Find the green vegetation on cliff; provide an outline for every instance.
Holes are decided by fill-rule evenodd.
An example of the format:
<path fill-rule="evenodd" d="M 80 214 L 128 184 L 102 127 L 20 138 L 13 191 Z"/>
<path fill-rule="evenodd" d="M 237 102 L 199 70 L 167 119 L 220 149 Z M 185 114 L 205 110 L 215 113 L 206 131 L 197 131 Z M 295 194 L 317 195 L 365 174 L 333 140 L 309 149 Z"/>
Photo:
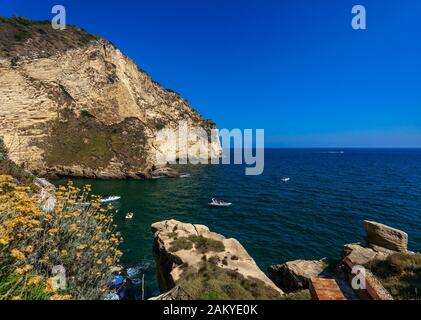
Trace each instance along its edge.
<path fill-rule="evenodd" d="M 176 284 L 185 290 L 193 300 L 253 300 L 257 299 L 262 300 L 266 300 L 281 299 L 282 296 L 275 290 L 260 280 L 250 277 L 246 277 L 233 270 L 222 268 L 217 266 L 218 259 L 211 258 L 207 259 L 204 255 L 199 270 L 186 266 L 180 279 Z"/>
<path fill-rule="evenodd" d="M 421 299 L 421 254 L 396 253 L 389 256 L 386 260 L 373 262 L 369 267 L 375 276 L 377 276 L 383 285 L 391 294 L 395 299 L 404 300 Z"/>

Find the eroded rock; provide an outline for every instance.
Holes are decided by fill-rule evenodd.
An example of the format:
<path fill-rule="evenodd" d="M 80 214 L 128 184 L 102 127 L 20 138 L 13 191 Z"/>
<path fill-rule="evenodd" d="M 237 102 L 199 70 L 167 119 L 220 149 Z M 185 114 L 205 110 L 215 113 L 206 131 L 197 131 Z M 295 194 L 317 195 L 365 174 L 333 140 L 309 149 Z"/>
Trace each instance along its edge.
<path fill-rule="evenodd" d="M 366 240 L 368 244 L 371 244 L 386 248 L 387 249 L 396 251 L 401 252 L 406 252 L 408 244 L 408 234 L 402 231 L 385 225 L 380 223 L 365 220 L 364 225 L 366 232 Z"/>
<path fill-rule="evenodd" d="M 282 264 L 271 266 L 268 269 L 269 278 L 280 288 L 284 291 L 289 292 L 297 290 L 308 289 L 309 287 L 309 279 L 317 277 L 322 277 L 326 273 L 327 263 L 321 260 L 297 260 L 291 261 Z"/>

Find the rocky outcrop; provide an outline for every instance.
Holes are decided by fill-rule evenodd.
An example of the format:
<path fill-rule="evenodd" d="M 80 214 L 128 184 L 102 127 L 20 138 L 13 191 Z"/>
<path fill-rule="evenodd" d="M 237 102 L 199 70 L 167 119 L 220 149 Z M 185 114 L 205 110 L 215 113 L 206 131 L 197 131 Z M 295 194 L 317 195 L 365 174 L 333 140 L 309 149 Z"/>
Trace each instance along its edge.
<path fill-rule="evenodd" d="M 263 272 L 258 267 L 255 262 L 240 243 L 235 239 L 228 239 L 218 233 L 212 232 L 205 226 L 179 222 L 175 220 L 166 220 L 152 225 L 152 231 L 154 235 L 153 251 L 156 263 L 158 282 L 161 293 L 165 293 L 181 283 L 187 281 L 182 279 L 189 275 L 200 273 L 206 268 L 208 275 L 212 271 L 218 270 L 218 275 L 224 272 L 228 274 L 230 279 L 236 279 L 239 277 L 245 281 L 250 279 L 271 291 L 271 294 L 278 295 L 283 294 Z M 211 268 L 208 264 L 212 264 Z"/>
<path fill-rule="evenodd" d="M 50 24 L 42 21 L 31 21 L 20 18 L 10 19 L 0 18 L 0 133 L 3 137 L 11 159 L 19 165 L 23 165 L 38 176 L 68 176 L 102 178 L 150 178 L 160 166 L 156 155 L 174 151 L 175 158 L 184 158 L 187 152 L 207 152 L 207 157 L 213 158 L 221 156 L 219 142 L 209 143 L 210 132 L 215 126 L 213 122 L 205 119 L 178 94 L 164 88 L 107 40 L 91 35 L 76 27 L 69 26 L 64 30 L 53 30 Z M 174 142 L 161 139 L 158 133 L 166 130 L 176 132 L 182 126 L 188 128 L 187 135 L 196 130 L 207 134 L 199 139 L 187 140 L 186 146 L 180 146 Z M 154 175 L 169 173 L 175 175 L 168 171 L 158 172 Z"/>
<path fill-rule="evenodd" d="M 343 246 L 343 250 L 342 254 L 343 258 L 347 258 L 347 261 L 353 265 L 368 265 L 371 261 L 384 260 L 391 254 L 395 252 L 381 247 L 375 246 L 371 246 L 359 243 L 354 244 L 346 244 Z"/>
<path fill-rule="evenodd" d="M 56 203 L 56 197 L 55 195 L 56 187 L 48 181 L 42 178 L 35 178 L 34 180 L 34 184 L 38 186 L 40 189 L 40 193 L 41 207 L 44 212 L 50 213 L 55 211 Z"/>
<path fill-rule="evenodd" d="M 376 222 L 364 220 L 364 225 L 366 232 L 366 238 L 367 243 L 375 245 L 391 250 L 401 252 L 406 252 L 408 244 L 408 234 L 400 230 Z"/>
<path fill-rule="evenodd" d="M 309 279 L 317 277 L 322 277 L 327 274 L 325 269 L 329 266 L 324 260 L 296 260 L 294 261 L 290 261 L 283 264 L 269 266 L 268 271 L 269 278 L 281 289 L 286 292 L 290 292 L 309 288 Z"/>

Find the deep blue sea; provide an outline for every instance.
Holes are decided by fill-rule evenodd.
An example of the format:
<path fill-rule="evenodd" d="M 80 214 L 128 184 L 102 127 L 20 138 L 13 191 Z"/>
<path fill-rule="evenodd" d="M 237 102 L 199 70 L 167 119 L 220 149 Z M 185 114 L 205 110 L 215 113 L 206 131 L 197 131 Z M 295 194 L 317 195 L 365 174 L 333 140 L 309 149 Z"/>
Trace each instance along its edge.
<path fill-rule="evenodd" d="M 207 225 L 211 230 L 239 240 L 265 273 L 268 266 L 295 259 L 318 259 L 323 257 L 338 258 L 344 243 L 363 241 L 364 233 L 362 221 L 366 219 L 374 220 L 406 231 L 409 235 L 409 248 L 421 252 L 421 149 L 265 149 L 265 172 L 259 176 L 246 176 L 243 165 L 198 165 L 178 166 L 179 171 L 189 173 L 189 177 L 175 179 L 108 181 L 80 179 L 74 180 L 77 185 L 92 184 L 94 193 L 101 195 L 122 195 L 116 220 L 124 238 L 122 263 L 129 268 L 135 278 L 145 273 L 146 296 L 156 293 L 157 285 L 152 250 L 152 234 L 149 226 L 154 222 L 173 218 L 181 221 Z M 210 208 L 207 204 L 212 196 L 234 203 L 230 208 Z M 124 220 L 125 213 L 131 211 L 135 213 L 133 220 Z M 282 178 L 288 176 L 291 180 L 287 183 L 282 182 Z"/>

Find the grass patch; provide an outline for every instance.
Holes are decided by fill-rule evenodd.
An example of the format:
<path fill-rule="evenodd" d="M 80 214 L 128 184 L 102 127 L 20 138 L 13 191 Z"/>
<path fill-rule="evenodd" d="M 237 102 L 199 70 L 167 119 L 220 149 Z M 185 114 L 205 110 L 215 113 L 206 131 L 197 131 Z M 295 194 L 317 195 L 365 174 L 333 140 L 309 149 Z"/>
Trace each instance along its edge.
<path fill-rule="evenodd" d="M 190 250 L 193 246 L 192 242 L 187 239 L 188 238 L 182 237 L 177 239 L 176 239 L 171 243 L 171 247 L 169 249 L 170 252 L 176 252 L 182 250 Z"/>
<path fill-rule="evenodd" d="M 195 248 L 199 251 L 203 253 L 210 252 L 220 252 L 225 250 L 225 248 L 222 242 L 220 241 L 207 238 L 203 237 L 204 236 L 191 235 L 188 239 L 195 244 Z"/>
<path fill-rule="evenodd" d="M 204 237 L 202 236 L 192 235 L 187 238 L 185 237 L 176 238 L 177 234 L 173 232 L 168 236 L 175 240 L 171 243 L 170 252 L 175 252 L 181 250 L 190 250 L 194 245 L 196 250 L 202 253 L 213 252 L 220 252 L 226 250 L 222 242 Z"/>
<path fill-rule="evenodd" d="M 293 292 L 292 292 L 281 297 L 281 300 L 311 300 L 311 295 L 309 290 L 307 289 L 303 290 L 301 290 Z"/>
<path fill-rule="evenodd" d="M 15 40 L 21 42 L 26 40 L 32 37 L 32 34 L 26 30 L 21 29 L 17 31 L 14 36 Z"/>
<path fill-rule="evenodd" d="M 56 121 L 46 145 L 47 146 L 44 157 L 48 165 L 52 166 L 57 165 L 78 165 L 82 164 L 87 167 L 96 169 L 108 165 L 112 157 L 112 153 L 109 146 L 109 137 L 105 128 L 93 118 L 84 116 L 79 119 L 72 117 L 68 117 L 66 122 Z"/>
<path fill-rule="evenodd" d="M 383 285 L 391 294 L 394 298 L 400 300 L 417 299 L 421 299 L 420 295 L 421 293 L 421 254 L 416 254 L 397 253 L 390 255 L 385 261 L 375 261 L 368 266 L 376 277 L 380 280 Z"/>
<path fill-rule="evenodd" d="M 198 300 L 269 300 L 280 299 L 281 295 L 277 291 L 270 287 L 260 280 L 251 277 L 247 278 L 234 271 L 221 268 L 204 260 L 199 271 L 192 269 L 188 269 L 183 273 L 181 278 L 177 284 L 185 290 L 193 299 Z"/>

